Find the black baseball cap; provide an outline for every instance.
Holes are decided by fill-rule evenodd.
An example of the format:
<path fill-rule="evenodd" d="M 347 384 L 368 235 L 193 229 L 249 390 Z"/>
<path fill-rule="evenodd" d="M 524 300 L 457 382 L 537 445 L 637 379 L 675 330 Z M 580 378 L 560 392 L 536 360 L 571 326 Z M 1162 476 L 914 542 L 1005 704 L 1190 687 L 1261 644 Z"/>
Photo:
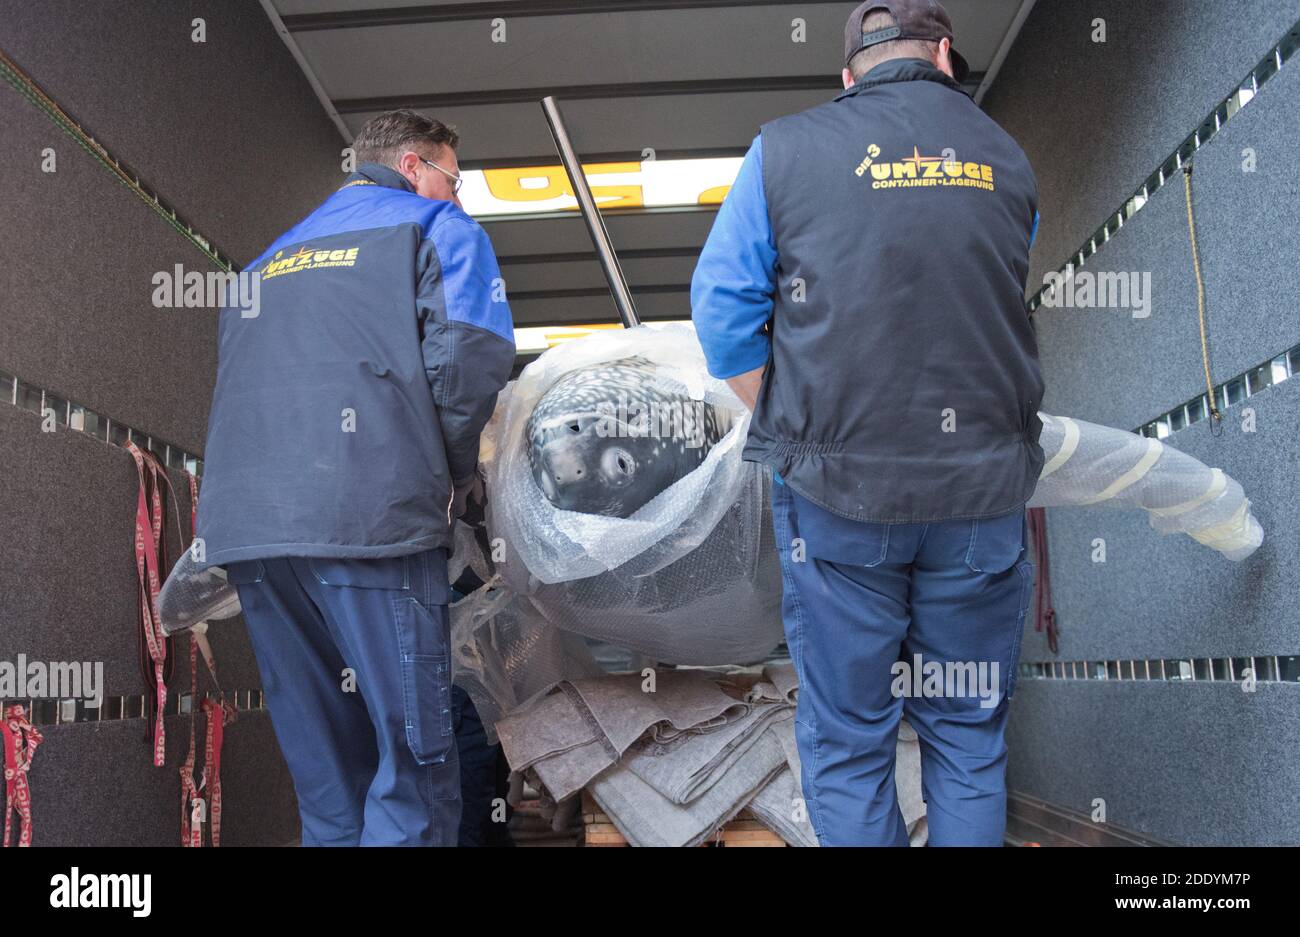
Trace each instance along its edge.
<path fill-rule="evenodd" d="M 867 0 L 854 9 L 847 21 L 845 31 L 845 65 L 859 51 L 882 42 L 898 39 L 917 39 L 937 42 L 945 38 L 953 41 L 952 25 L 948 15 L 938 0 Z M 863 35 L 863 22 L 868 14 L 877 10 L 888 10 L 898 25 Z M 954 48 L 949 48 L 955 81 L 963 83 L 969 73 L 969 64 Z"/>

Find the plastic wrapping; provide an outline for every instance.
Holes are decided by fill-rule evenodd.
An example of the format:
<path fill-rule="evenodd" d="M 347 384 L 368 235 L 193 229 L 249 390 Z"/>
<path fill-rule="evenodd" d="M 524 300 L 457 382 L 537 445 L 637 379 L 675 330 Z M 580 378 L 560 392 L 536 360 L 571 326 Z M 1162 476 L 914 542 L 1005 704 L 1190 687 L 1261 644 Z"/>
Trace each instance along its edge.
<path fill-rule="evenodd" d="M 768 474 L 761 466 L 740 459 L 749 416 L 724 382 L 710 378 L 694 331 L 682 325 L 603 332 L 553 348 L 525 369 L 498 411 L 481 454 L 487 474 L 489 531 L 503 558 L 497 567 L 508 585 L 548 621 L 560 628 L 629 648 L 664 663 L 703 665 L 752 662 L 767 656 L 782 639 L 779 567 L 771 530 Z M 730 430 L 710 451 L 700 466 L 625 519 L 556 509 L 538 489 L 528 462 L 526 426 L 536 402 L 566 373 L 635 355 L 656 364 L 654 387 L 728 409 L 735 417 Z"/>
<path fill-rule="evenodd" d="M 553 348 L 526 369 L 498 410 L 484 441 L 483 458 L 488 477 L 490 531 L 505 560 L 497 567 L 509 587 L 527 600 L 531 609 L 559 628 L 614 643 L 667 663 L 701 665 L 750 662 L 768 654 L 781 640 L 779 565 L 771 530 L 767 470 L 740 459 L 748 416 L 737 411 L 736 423 L 698 468 L 627 519 L 557 510 L 540 492 L 529 470 L 524 429 L 533 406 L 559 378 L 572 371 L 637 354 L 654 362 L 666 393 L 688 388 L 693 398 L 737 409 L 739 404 L 724 383 L 709 378 L 694 332 L 685 327 L 639 328 L 594 335 Z M 1108 505 L 1143 508 L 1161 533 L 1186 533 L 1232 560 L 1242 560 L 1261 544 L 1263 533 L 1239 484 L 1222 472 L 1153 439 L 1082 421 L 1042 414 L 1045 467 L 1030 506 Z"/>
<path fill-rule="evenodd" d="M 527 367 L 513 386 L 490 446 L 493 458 L 485 460 L 490 494 L 489 526 L 522 561 L 532 576 L 544 583 L 565 582 L 616 569 L 635 558 L 639 575 L 665 567 L 702 543 L 754 473 L 739 457 L 748 426 L 748 413 L 724 382 L 709 378 L 694 331 L 684 326 L 644 327 L 600 333 L 555 347 Z M 728 409 L 738 416 L 725 436 L 715 444 L 699 467 L 627 518 L 560 510 L 547 500 L 535 482 L 528 460 L 527 422 L 539 400 L 562 376 L 581 368 L 596 367 L 628 357 L 643 357 L 657 366 L 654 385 L 670 397 L 684 392 L 691 398 Z"/>
<path fill-rule="evenodd" d="M 1044 426 L 1040 438 L 1046 461 L 1029 507 L 1092 505 L 1141 508 L 1147 512 L 1152 527 L 1163 534 L 1184 533 L 1236 562 L 1246 558 L 1263 543 L 1263 529 L 1253 514 L 1240 484 L 1217 468 L 1210 468 L 1194 458 L 1155 439 L 1083 421 L 1039 413 Z"/>
<path fill-rule="evenodd" d="M 599 333 L 555 347 L 532 364 L 502 395 L 482 442 L 480 458 L 486 472 L 491 562 L 470 527 L 457 523 L 451 570 L 454 579 L 468 566 L 492 584 L 453 608 L 459 683 L 473 689 L 477 702 L 499 714 L 589 663 L 572 634 L 597 638 L 665 663 L 707 666 L 753 662 L 766 657 L 781 641 L 781 578 L 771 526 L 768 471 L 740 458 L 749 417 L 723 382 L 710 379 L 694 332 L 687 327 L 641 328 Z M 556 509 L 539 491 L 529 466 L 524 429 L 533 406 L 562 374 L 633 355 L 653 361 L 662 389 L 733 410 L 735 423 L 697 468 L 626 519 Z M 1238 481 L 1157 440 L 1096 424 L 1040 413 L 1045 464 L 1030 506 L 1106 505 L 1144 509 L 1157 532 L 1186 534 L 1232 560 L 1243 560 L 1262 544 L 1263 532 Z M 198 571 L 187 551 L 169 576 L 160 599 L 160 616 L 168 633 L 238 613 L 238 598 L 219 568 Z"/>
<path fill-rule="evenodd" d="M 203 622 L 233 617 L 241 612 L 237 591 L 228 582 L 224 570 L 219 567 L 199 568 L 190 550 L 185 550 L 174 565 L 161 590 L 158 601 L 158 615 L 164 633 L 170 635 L 191 629 Z"/>
<path fill-rule="evenodd" d="M 495 723 L 505 714 L 562 681 L 600 675 L 601 671 L 579 636 L 560 632 L 513 592 L 493 580 L 450 608 L 453 682 L 467 692 L 483 724 L 491 745 L 496 743 Z"/>

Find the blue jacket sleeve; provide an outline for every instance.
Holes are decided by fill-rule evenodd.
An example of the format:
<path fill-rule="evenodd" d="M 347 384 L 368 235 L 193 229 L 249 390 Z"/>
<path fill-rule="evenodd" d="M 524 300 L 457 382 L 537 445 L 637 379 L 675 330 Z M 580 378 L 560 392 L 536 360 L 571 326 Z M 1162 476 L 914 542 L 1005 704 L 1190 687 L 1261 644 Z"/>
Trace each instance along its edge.
<path fill-rule="evenodd" d="M 487 233 L 468 216 L 460 215 L 438 221 L 420 248 L 417 298 L 424 364 L 438 414 L 452 482 L 459 483 L 471 476 L 477 466 L 480 433 L 493 411 L 498 393 L 508 382 L 515 356 L 512 319 L 497 262 Z"/>
<path fill-rule="evenodd" d="M 732 187 L 719 210 L 694 272 L 691 291 L 692 317 L 711 375 L 725 380 L 767 364 L 770 340 L 764 328 L 772 314 L 776 280 L 776 251 L 763 185 L 761 135 L 752 143 Z"/>

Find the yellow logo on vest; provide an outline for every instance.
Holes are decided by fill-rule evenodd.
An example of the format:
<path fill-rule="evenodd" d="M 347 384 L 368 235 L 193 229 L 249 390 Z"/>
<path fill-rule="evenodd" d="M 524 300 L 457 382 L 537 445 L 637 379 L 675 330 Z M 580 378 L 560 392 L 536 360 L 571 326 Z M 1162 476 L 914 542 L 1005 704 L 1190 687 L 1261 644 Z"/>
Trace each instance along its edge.
<path fill-rule="evenodd" d="M 359 250 L 357 247 L 328 250 L 311 250 L 304 246 L 295 253 L 284 257 L 282 251 L 278 251 L 262 272 L 263 280 L 289 273 L 294 273 L 305 270 L 336 267 L 351 267 L 355 265 Z"/>
<path fill-rule="evenodd" d="M 966 187 L 994 191 L 993 170 L 990 165 L 971 161 L 964 161 L 946 156 L 922 156 L 914 145 L 913 155 L 890 162 L 874 162 L 881 150 L 873 143 L 868 149 L 868 154 L 854 171 L 857 176 L 864 178 L 869 171 L 873 189 L 884 189 L 930 187 Z"/>

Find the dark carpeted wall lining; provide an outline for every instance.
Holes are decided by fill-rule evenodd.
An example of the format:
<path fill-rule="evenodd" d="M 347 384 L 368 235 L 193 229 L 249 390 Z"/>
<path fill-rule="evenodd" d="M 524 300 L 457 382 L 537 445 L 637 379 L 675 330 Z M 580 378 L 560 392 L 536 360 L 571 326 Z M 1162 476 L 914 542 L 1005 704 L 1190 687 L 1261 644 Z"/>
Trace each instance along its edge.
<path fill-rule="evenodd" d="M 1038 173 L 1043 215 L 1030 289 L 1036 292 L 1044 269 L 1057 269 L 1300 17 L 1300 3 L 1193 2 L 1037 4 L 987 102 L 990 113 L 1022 142 Z M 1238 565 L 1186 537 L 1157 535 L 1142 513 L 1091 507 L 1048 511 L 1054 593 L 1061 631 L 1057 656 L 1029 624 L 1021 648 L 1026 662 L 1300 654 L 1300 612 L 1295 603 L 1300 554 L 1300 378 L 1293 378 L 1226 410 L 1223 435 L 1215 438 L 1204 420 L 1164 440 L 1240 480 L 1267 534 L 1263 548 Z M 1300 685 L 1275 683 L 1246 694 L 1237 685 L 1022 679 L 1011 711 L 1009 788 L 1088 813 L 1094 796 L 1106 799 L 1111 821 L 1174 843 L 1300 843 L 1300 775 L 1293 756 Z M 1231 378 L 1300 342 L 1299 293 L 1291 265 L 1278 261 L 1296 252 L 1295 218 L 1300 191 L 1291 160 L 1300 139 L 1293 116 L 1300 101 L 1300 71 L 1292 63 L 1195 155 L 1194 187 L 1214 382 Z M 1152 274 L 1151 316 L 1137 320 L 1124 310 L 1041 309 L 1034 315 L 1048 387 L 1043 409 L 1131 430 L 1204 391 L 1193 272 L 1181 175 L 1172 180 L 1083 267 L 1085 272 L 1132 271 Z M 1110 42 L 1096 47 L 1087 37 L 1093 16 L 1106 17 Z M 1107 562 L 1091 562 L 1093 539 L 1106 540 Z M 1255 152 L 1257 172 L 1242 172 L 1243 148 Z M 1255 411 L 1256 433 L 1242 432 L 1246 408 Z"/>
<path fill-rule="evenodd" d="M 1292 156 L 1300 146 L 1300 127 L 1293 118 L 1300 95 L 1300 67 L 1290 67 L 1269 81 L 1255 98 L 1194 156 L 1193 201 L 1204 282 L 1213 379 L 1216 383 L 1236 376 L 1300 342 L 1300 284 L 1289 265 L 1276 262 L 1291 240 L 1300 187 Z M 1151 273 L 1152 304 L 1149 318 L 1137 319 L 1122 310 L 1041 308 L 1033 314 L 1045 367 L 1050 376 L 1045 410 L 1069 401 L 1065 414 L 1131 429 L 1205 391 L 1197 315 L 1196 287 L 1181 174 L 1155 193 L 1149 202 L 1082 267 L 1093 276 L 1104 271 Z M 1243 149 L 1254 150 L 1255 172 L 1242 172 Z M 1105 349 L 1105 354 L 1087 354 L 1091 349 Z"/>
<path fill-rule="evenodd" d="M 1031 267 L 1031 294 L 1042 285 L 1043 272 L 1059 268 L 1241 80 L 1300 17 L 1300 0 L 1074 0 L 1037 3 L 984 102 L 985 109 L 1024 146 L 1038 176 L 1042 220 Z M 1092 22 L 1099 18 L 1106 20 L 1106 43 L 1094 43 Z"/>
<path fill-rule="evenodd" d="M 174 846 L 180 842 L 180 786 L 178 770 L 189 748 L 189 717 L 172 717 L 167 720 L 167 766 L 153 768 L 149 745 L 145 742 L 143 719 L 41 727 L 45 739 L 37 750 L 29 776 L 33 807 L 34 846 Z M 250 712 L 226 726 L 222 757 L 222 846 L 285 845 L 298 841 L 299 825 L 292 785 L 266 712 Z M 205 725 L 203 714 L 196 719 L 197 759 L 202 764 Z"/>
<path fill-rule="evenodd" d="M 340 180 L 339 137 L 256 0 L 213 3 L 138 0 L 100 3 L 0 1 L 0 47 L 87 130 L 223 252 L 244 264 L 279 232 L 307 214 Z M 215 310 L 153 308 L 153 275 L 179 265 L 206 273 L 212 263 L 8 85 L 0 85 L 0 176 L 6 195 L 0 202 L 0 369 L 192 452 L 201 452 L 215 370 Z M 108 696 L 143 693 L 137 655 L 133 521 L 137 485 L 134 464 L 125 451 L 64 428 L 42 434 L 38 415 L 0 403 L 0 660 L 102 661 Z M 141 719 L 48 726 L 31 773 L 37 844 L 174 844 L 179 838 L 179 766 L 188 737 L 187 719 L 169 719 L 167 767 L 153 768 Z M 230 844 L 285 844 L 298 834 L 291 786 L 265 712 L 246 712 L 226 731 L 224 840 Z M 213 624 L 212 639 L 224 688 L 259 689 L 260 679 L 241 620 Z M 179 641 L 172 694 L 188 689 L 188 646 Z M 188 489 L 180 472 L 172 473 L 188 532 Z M 207 19 L 207 44 L 190 42 L 191 19 Z M 57 172 L 41 172 L 45 147 L 57 153 Z"/>
<path fill-rule="evenodd" d="M 135 463 L 127 451 L 63 427 L 52 433 L 42 433 L 40 416 L 6 405 L 0 409 L 0 517 L 6 518 L 5 557 L 0 564 L 0 660 L 13 660 L 20 651 L 32 660 L 91 660 L 104 662 L 105 693 L 115 696 L 141 692 L 135 635 L 138 615 L 133 535 L 138 485 Z M 260 679 L 242 622 L 236 619 L 213 624 L 210 633 L 224 685 L 244 689 L 260 687 Z M 190 509 L 188 486 L 182 472 L 169 472 L 178 499 L 182 529 L 189 537 Z M 174 517 L 169 507 L 166 523 L 170 558 L 179 556 Z M 174 686 L 189 681 L 177 668 Z"/>
<path fill-rule="evenodd" d="M 1192 845 L 1300 845 L 1295 818 L 1296 791 L 1300 790 L 1300 762 L 1293 756 L 1300 742 L 1300 688 L 1293 685 L 1260 684 L 1257 693 L 1244 693 L 1236 684 L 1022 680 L 1017 686 L 1008 738 L 1010 788 L 1092 815 L 1096 798 L 1104 799 L 1107 821 L 1161 841 Z"/>
<path fill-rule="evenodd" d="M 251 260 L 280 232 L 308 213 L 342 179 L 339 153 L 343 143 L 256 0 L 216 3 L 139 0 L 87 5 L 66 0 L 39 4 L 0 0 L 0 47 L 93 136 L 238 265 Z M 5 270 L 0 365 L 23 379 L 190 450 L 201 450 L 215 366 L 213 309 L 154 309 L 152 276 L 159 271 L 213 269 L 211 262 L 111 176 L 71 139 L 8 85 L 0 85 L 0 151 L 7 197 L 0 201 L 0 248 Z M 190 22 L 198 15 L 207 21 L 207 43 L 192 43 Z M 51 146 L 57 155 L 57 172 L 42 172 L 42 151 Z"/>
<path fill-rule="evenodd" d="M 339 182 L 343 142 L 257 0 L 102 0 L 89 7 L 83 0 L 0 0 L 0 21 L 5 24 L 0 46 L 99 142 L 147 180 L 178 211 L 241 265 L 254 258 L 272 239 L 305 214 Z M 191 42 L 191 22 L 198 16 L 206 21 L 206 43 Z"/>

